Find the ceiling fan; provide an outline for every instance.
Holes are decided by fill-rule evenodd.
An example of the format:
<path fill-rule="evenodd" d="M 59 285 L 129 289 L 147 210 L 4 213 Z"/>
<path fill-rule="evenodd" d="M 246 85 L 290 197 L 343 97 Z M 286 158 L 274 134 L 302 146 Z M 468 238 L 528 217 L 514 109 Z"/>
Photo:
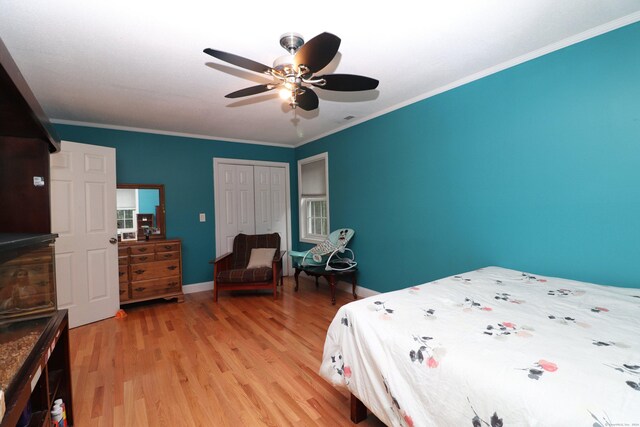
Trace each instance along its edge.
<path fill-rule="evenodd" d="M 378 80 L 363 76 L 347 74 L 329 74 L 318 76 L 313 75 L 328 65 L 337 53 L 340 45 L 341 39 L 333 34 L 324 32 L 305 43 L 301 35 L 296 33 L 287 33 L 281 36 L 280 45 L 290 53 L 276 59 L 272 67 L 257 62 L 237 55 L 209 48 L 203 49 L 205 53 L 236 66 L 273 77 L 275 82 L 245 88 L 225 95 L 228 99 L 253 95 L 279 88 L 281 98 L 289 101 L 289 105 L 294 109 L 299 106 L 303 110 L 310 111 L 316 109 L 319 103 L 317 95 L 310 86 L 336 91 L 362 91 L 375 89 L 378 85 Z"/>

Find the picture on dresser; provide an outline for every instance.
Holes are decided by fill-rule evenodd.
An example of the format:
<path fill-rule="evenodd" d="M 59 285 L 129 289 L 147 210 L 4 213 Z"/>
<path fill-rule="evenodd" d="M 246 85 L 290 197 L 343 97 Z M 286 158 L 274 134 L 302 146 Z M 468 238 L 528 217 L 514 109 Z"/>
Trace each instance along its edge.
<path fill-rule="evenodd" d="M 117 199 L 117 224 L 118 240 L 122 241 L 160 239 L 164 239 L 166 235 L 165 224 L 164 185 L 160 184 L 118 184 L 116 193 Z"/>
<path fill-rule="evenodd" d="M 137 232 L 133 231 L 123 231 L 121 234 L 119 230 L 119 234 L 121 237 L 120 241 L 136 241 L 137 239 Z"/>

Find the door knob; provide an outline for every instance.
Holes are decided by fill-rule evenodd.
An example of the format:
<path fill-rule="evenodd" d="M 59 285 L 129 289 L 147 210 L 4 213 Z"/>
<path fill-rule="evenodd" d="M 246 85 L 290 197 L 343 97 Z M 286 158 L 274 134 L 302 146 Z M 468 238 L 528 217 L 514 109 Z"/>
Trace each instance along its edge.
<path fill-rule="evenodd" d="M 117 239 L 113 237 L 109 239 L 109 241 L 111 244 L 115 244 L 117 243 Z"/>

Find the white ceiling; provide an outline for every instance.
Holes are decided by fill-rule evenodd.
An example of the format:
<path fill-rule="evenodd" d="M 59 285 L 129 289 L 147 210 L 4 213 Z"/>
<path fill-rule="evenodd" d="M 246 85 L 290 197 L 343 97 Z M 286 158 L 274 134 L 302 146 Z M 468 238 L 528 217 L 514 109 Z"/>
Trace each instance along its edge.
<path fill-rule="evenodd" d="M 225 140 L 297 146 L 461 84 L 590 37 L 640 20 L 640 0 L 469 0 L 412 2 L 408 1 L 376 2 L 326 0 L 322 2 L 207 1 L 119 0 L 1 0 L 0 5 L 0 36 L 48 116 L 55 123 L 68 123 L 186 135 Z M 344 93 L 316 90 L 321 104 L 315 112 L 293 111 L 273 92 L 240 99 L 226 99 L 223 95 L 242 88 L 269 82 L 264 76 L 243 70 L 202 53 L 208 47 L 240 55 L 268 65 L 286 52 L 279 45 L 280 34 L 292 31 L 300 33 L 308 40 L 326 30 L 343 39 L 336 59 L 320 73 L 360 74 L 380 80 L 377 91 Z"/>

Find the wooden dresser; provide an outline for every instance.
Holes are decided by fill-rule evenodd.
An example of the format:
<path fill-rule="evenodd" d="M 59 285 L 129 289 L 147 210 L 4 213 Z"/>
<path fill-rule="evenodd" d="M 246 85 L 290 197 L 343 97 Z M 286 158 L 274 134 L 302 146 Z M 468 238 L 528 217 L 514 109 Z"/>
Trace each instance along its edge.
<path fill-rule="evenodd" d="M 159 298 L 176 298 L 181 303 L 184 299 L 182 284 L 181 241 L 177 239 L 170 240 L 157 240 L 130 242 L 120 242 L 118 247 L 119 255 L 119 267 L 120 301 L 121 305 L 141 301 Z"/>

